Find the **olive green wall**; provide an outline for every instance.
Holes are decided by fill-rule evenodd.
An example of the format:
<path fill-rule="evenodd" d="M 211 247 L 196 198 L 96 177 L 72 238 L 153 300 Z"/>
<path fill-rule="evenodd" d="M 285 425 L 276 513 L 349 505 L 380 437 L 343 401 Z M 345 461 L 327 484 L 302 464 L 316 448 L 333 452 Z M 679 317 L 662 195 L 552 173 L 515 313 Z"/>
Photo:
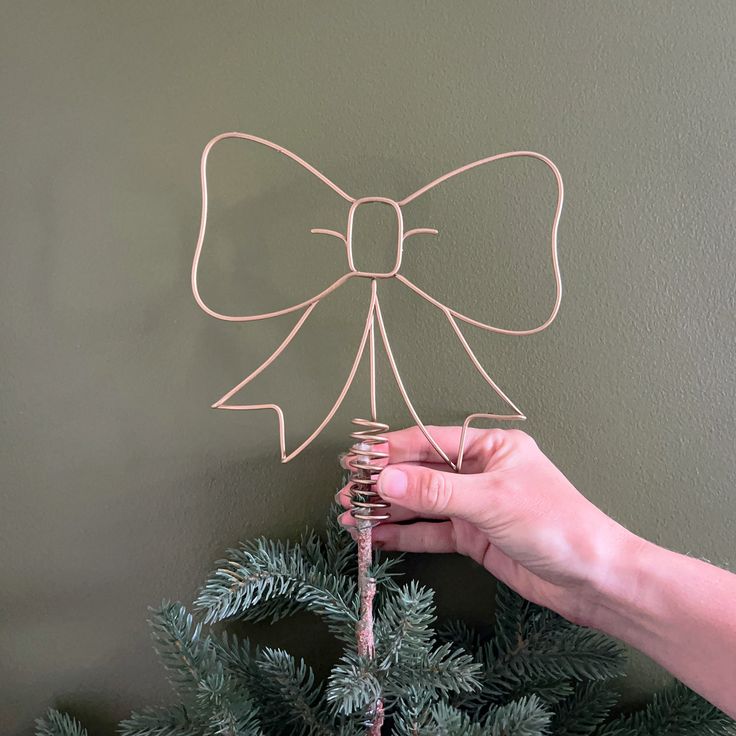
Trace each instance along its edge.
<path fill-rule="evenodd" d="M 523 339 L 469 330 L 467 334 L 492 375 L 530 417 L 525 427 L 584 493 L 622 523 L 666 546 L 730 567 L 734 553 L 734 170 L 736 6 L 730 2 L 509 2 L 4 2 L 0 11 L 2 88 L 1 297 L 3 338 L 0 676 L 2 732 L 23 734 L 48 704 L 69 708 L 103 734 L 128 710 L 170 696 L 149 644 L 146 607 L 165 597 L 188 601 L 223 548 L 253 534 L 291 534 L 323 519 L 339 475 L 333 460 L 346 443 L 350 417 L 366 412 L 364 373 L 347 406 L 314 445 L 290 465 L 277 463 L 274 415 L 211 411 L 207 406 L 247 374 L 294 324 L 232 325 L 210 319 L 195 306 L 187 281 L 199 222 L 198 156 L 209 137 L 231 129 L 263 135 L 296 151 L 353 195 L 403 196 L 451 168 L 485 155 L 520 148 L 542 151 L 558 163 L 568 188 L 559 241 L 566 293 L 559 319 L 548 332 Z M 408 243 L 405 271 L 428 290 L 476 316 L 518 329 L 541 322 L 553 299 L 546 244 L 554 182 L 541 165 L 517 161 L 475 171 L 413 204 L 409 225 L 439 227 L 440 236 Z M 214 307 L 241 313 L 283 306 L 308 296 L 345 268 L 337 241 L 308 234 L 308 227 L 343 227 L 346 206 L 284 158 L 245 143 L 227 142 L 212 154 L 212 235 L 203 265 L 202 291 Z M 469 411 L 502 409 L 471 373 L 436 313 L 386 284 L 386 318 L 405 378 L 427 422 L 456 422 Z M 366 294 L 357 284 L 328 302 L 306 339 L 245 398 L 285 401 L 291 442 L 305 436 L 342 381 Z M 441 611 L 489 620 L 493 581 L 462 559 L 412 559 L 413 572 L 438 587 Z M 325 665 L 334 653 L 320 625 L 305 619 L 302 644 L 282 626 L 257 632 Z M 367 217 L 356 237 L 367 263 L 389 242 L 386 222 Z M 634 701 L 665 680 L 661 672 L 637 656 L 626 691 Z M 396 427 L 409 423 L 381 365 L 381 415 Z"/>

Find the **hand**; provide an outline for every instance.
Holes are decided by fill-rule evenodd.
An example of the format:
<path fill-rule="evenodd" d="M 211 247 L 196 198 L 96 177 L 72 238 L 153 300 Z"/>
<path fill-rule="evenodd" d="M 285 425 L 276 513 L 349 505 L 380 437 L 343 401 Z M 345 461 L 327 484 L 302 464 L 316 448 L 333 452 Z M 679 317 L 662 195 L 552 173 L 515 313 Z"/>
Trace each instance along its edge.
<path fill-rule="evenodd" d="M 518 430 L 468 429 L 463 467 L 461 474 L 451 472 L 417 427 L 388 433 L 388 464 L 378 477 L 377 492 L 391 504 L 391 519 L 380 523 L 372 530 L 375 547 L 410 552 L 460 553 L 468 556 L 527 599 L 552 609 L 576 623 L 593 626 L 607 579 L 618 569 L 621 556 L 634 556 L 645 542 L 614 521 L 580 494 L 526 433 Z M 458 447 L 461 427 L 429 427 L 430 432 L 445 450 Z M 347 486 L 336 495 L 345 508 L 350 508 Z M 340 519 L 347 527 L 355 524 L 348 511 Z"/>

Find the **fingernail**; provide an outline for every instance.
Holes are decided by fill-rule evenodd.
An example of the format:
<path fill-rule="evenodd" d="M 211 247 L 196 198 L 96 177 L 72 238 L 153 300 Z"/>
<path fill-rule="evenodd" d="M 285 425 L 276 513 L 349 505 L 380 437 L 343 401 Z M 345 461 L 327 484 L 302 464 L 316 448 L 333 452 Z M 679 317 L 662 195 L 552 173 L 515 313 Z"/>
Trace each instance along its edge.
<path fill-rule="evenodd" d="M 387 468 L 382 471 L 379 476 L 379 490 L 382 496 L 393 498 L 400 498 L 406 494 L 408 483 L 408 478 L 404 472 L 395 468 Z"/>
<path fill-rule="evenodd" d="M 334 500 L 338 503 L 342 502 L 341 501 L 341 495 L 342 491 L 338 491 L 334 496 Z"/>

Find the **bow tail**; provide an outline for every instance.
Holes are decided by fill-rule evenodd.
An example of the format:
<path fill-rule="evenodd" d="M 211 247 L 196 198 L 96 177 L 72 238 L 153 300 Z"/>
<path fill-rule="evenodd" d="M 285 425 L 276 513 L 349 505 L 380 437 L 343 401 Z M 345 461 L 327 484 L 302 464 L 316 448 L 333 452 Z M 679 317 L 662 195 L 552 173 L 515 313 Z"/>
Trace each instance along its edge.
<path fill-rule="evenodd" d="M 493 390 L 514 412 L 513 414 L 472 414 L 471 417 L 478 418 L 482 417 L 491 419 L 506 420 L 525 420 L 526 417 L 507 395 L 489 375 L 480 362 L 468 343 L 455 318 L 449 311 L 442 310 L 445 316 L 473 365 L 484 380 Z"/>
<path fill-rule="evenodd" d="M 443 461 L 449 465 L 453 470 L 458 469 L 456 465 L 439 445 L 419 416 L 407 392 L 400 375 L 391 347 L 380 306 L 380 304 L 376 299 L 375 308 L 375 314 L 378 325 L 381 338 L 391 369 L 396 385 L 409 412 L 418 427 L 431 445 Z"/>
<path fill-rule="evenodd" d="M 302 328 L 320 302 L 319 300 L 309 305 L 286 337 L 267 359 L 262 362 L 255 370 L 213 404 L 213 408 L 231 410 L 247 411 L 270 410 L 277 415 L 281 463 L 287 463 L 302 452 L 323 430 L 339 409 L 352 384 L 364 353 L 370 332 L 376 297 L 374 292 L 371 296 L 363 332 L 346 379 L 338 396 L 326 415 L 309 435 L 294 449 L 289 451 L 286 446 L 286 423 L 283 408 L 276 403 L 240 404 L 227 403 L 231 398 L 269 367 L 286 349 Z"/>
<path fill-rule="evenodd" d="M 489 375 L 482 365 L 473 351 L 453 315 L 445 310 L 444 314 L 466 353 L 479 374 L 494 391 L 515 413 L 509 414 L 485 413 L 472 413 L 466 416 L 463 422 L 457 453 L 457 471 L 461 472 L 468 428 L 474 420 L 479 419 L 523 421 L 527 418 L 498 385 Z"/>
<path fill-rule="evenodd" d="M 515 421 L 522 421 L 527 418 L 520 409 L 492 378 L 481 363 L 472 349 L 458 323 L 458 319 L 452 310 L 431 297 L 405 278 L 398 278 L 402 283 L 441 313 L 451 328 L 454 335 L 467 356 L 476 372 L 511 411 L 507 413 L 474 412 L 467 415 L 463 422 L 459 442 L 455 456 L 457 459 L 455 463 L 449 463 L 453 469 L 460 471 L 462 465 L 468 429 L 473 421 L 478 420 Z M 428 440 L 432 442 L 431 436 L 421 424 L 417 422 Z M 436 445 L 432 443 L 440 455 L 447 461 Z M 414 411 L 412 415 L 417 420 Z"/>

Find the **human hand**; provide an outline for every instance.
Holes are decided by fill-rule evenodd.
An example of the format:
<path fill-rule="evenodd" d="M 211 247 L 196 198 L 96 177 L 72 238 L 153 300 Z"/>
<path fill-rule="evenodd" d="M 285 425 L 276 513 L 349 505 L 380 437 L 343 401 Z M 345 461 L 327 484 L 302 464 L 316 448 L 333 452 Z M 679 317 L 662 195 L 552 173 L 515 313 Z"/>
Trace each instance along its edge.
<path fill-rule="evenodd" d="M 373 545 L 388 550 L 444 553 L 457 552 L 469 556 L 527 599 L 552 609 L 576 623 L 595 627 L 597 610 L 608 579 L 620 568 L 622 559 L 636 555 L 645 541 L 621 526 L 581 495 L 527 434 L 519 430 L 468 429 L 462 473 L 451 473 L 417 427 L 387 433 L 389 455 L 386 468 L 380 473 L 376 490 L 390 505 L 391 518 L 373 528 Z M 432 427 L 428 429 L 443 448 L 458 447 L 461 427 Z M 350 507 L 347 485 L 336 496 L 345 508 Z M 355 522 L 348 511 L 340 517 L 343 524 L 354 527 Z"/>

